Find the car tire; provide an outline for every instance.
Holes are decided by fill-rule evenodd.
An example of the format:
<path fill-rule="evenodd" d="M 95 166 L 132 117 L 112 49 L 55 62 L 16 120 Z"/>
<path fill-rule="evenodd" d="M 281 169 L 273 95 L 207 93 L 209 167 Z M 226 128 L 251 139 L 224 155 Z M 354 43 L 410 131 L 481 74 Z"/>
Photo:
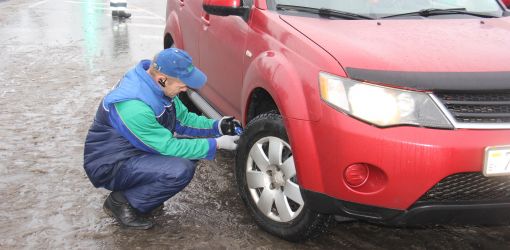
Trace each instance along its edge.
<path fill-rule="evenodd" d="M 301 241 L 316 236 L 324 231 L 331 220 L 331 216 L 323 214 L 310 210 L 302 197 L 298 183 L 291 149 L 288 143 L 288 138 L 281 115 L 273 111 L 259 115 L 250 121 L 240 139 L 236 156 L 236 180 L 240 195 L 259 227 L 272 234 L 289 241 Z"/>

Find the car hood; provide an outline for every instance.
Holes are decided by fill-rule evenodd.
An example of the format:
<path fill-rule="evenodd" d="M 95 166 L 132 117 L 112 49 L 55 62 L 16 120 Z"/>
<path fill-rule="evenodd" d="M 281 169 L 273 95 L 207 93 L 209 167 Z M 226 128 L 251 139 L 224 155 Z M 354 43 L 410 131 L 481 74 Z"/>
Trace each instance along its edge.
<path fill-rule="evenodd" d="M 337 20 L 292 16 L 280 16 L 283 20 L 324 49 L 336 59 L 351 78 L 424 90 L 447 90 L 510 89 L 510 21 L 510 17 L 486 19 L 475 18 L 463 19 L 449 19 Z"/>

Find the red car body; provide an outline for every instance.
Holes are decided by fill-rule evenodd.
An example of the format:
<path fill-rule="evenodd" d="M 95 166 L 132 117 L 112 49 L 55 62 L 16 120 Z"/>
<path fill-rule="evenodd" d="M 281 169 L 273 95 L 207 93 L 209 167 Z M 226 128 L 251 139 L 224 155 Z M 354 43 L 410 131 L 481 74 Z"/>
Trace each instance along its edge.
<path fill-rule="evenodd" d="M 510 123 L 506 121 L 485 127 L 456 126 L 452 129 L 439 129 L 416 126 L 380 127 L 355 118 L 334 108 L 322 100 L 317 76 L 323 72 L 380 85 L 432 94 L 445 92 L 474 93 L 503 93 L 506 99 L 510 90 L 510 50 L 504 48 L 510 43 L 510 17 L 486 19 L 469 18 L 449 19 L 418 19 L 352 20 L 313 18 L 296 15 L 284 15 L 268 9 L 265 0 L 254 1 L 248 17 L 211 15 L 203 10 L 202 1 L 184 0 L 168 0 L 165 46 L 173 45 L 188 51 L 196 63 L 208 76 L 208 84 L 199 92 L 217 111 L 240 118 L 245 125 L 257 114 L 253 112 L 254 93 L 267 93 L 282 115 L 292 149 L 298 177 L 303 194 L 310 206 L 322 212 L 391 223 L 406 224 L 413 222 L 454 221 L 491 213 L 498 214 L 496 221 L 510 218 L 510 188 L 508 178 L 497 181 L 506 193 L 494 199 L 488 197 L 466 198 L 472 189 L 456 189 L 460 196 L 449 199 L 419 202 L 432 189 L 448 177 L 468 173 L 477 174 L 477 178 L 466 180 L 477 186 L 492 180 L 482 175 L 486 146 L 510 145 Z M 355 187 L 346 183 L 345 172 L 348 166 L 358 163 L 367 164 L 371 174 L 361 186 Z M 509 117 L 510 109 L 506 106 L 503 117 Z M 442 80 L 434 81 L 433 75 L 445 76 Z M 454 78 L 453 84 L 442 84 L 446 80 Z M 421 80 L 405 82 L 414 77 Z M 504 105 L 510 105 L 509 98 Z"/>

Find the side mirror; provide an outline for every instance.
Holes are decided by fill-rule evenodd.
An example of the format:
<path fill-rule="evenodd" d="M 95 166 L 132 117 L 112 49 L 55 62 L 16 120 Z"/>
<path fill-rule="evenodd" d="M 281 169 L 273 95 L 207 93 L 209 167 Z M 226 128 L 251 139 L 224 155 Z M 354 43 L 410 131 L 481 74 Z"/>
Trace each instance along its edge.
<path fill-rule="evenodd" d="M 242 0 L 203 0 L 203 7 L 204 11 L 212 15 L 225 16 L 233 15 L 242 17 L 246 19 L 249 8 L 242 6 Z"/>

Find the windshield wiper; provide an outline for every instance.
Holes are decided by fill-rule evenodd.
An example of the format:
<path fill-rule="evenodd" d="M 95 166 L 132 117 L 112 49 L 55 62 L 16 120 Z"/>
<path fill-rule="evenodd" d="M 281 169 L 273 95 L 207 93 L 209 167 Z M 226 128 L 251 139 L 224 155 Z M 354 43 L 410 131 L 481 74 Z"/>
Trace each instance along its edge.
<path fill-rule="evenodd" d="M 459 14 L 468 15 L 487 18 L 496 18 L 497 16 L 475 12 L 467 11 L 466 8 L 459 8 L 441 9 L 432 8 L 428 9 L 424 9 L 417 11 L 405 13 L 403 13 L 391 15 L 380 17 L 383 18 L 388 18 L 406 16 L 421 16 L 426 17 L 436 15 L 444 15 Z"/>
<path fill-rule="evenodd" d="M 368 16 L 363 15 L 349 12 L 342 11 L 331 9 L 324 8 L 320 8 L 318 13 L 320 16 L 324 16 L 331 17 L 329 16 L 335 17 L 339 17 L 357 19 L 366 19 L 370 20 L 371 19 L 375 19 L 375 18 Z"/>
<path fill-rule="evenodd" d="M 302 6 L 286 5 L 281 4 L 277 4 L 276 7 L 279 10 L 290 10 L 306 12 L 316 14 L 320 16 L 327 17 L 337 17 L 341 18 L 354 20 L 355 19 L 366 19 L 370 20 L 375 18 L 372 18 L 372 17 L 354 13 L 337 10 L 330 9 L 324 8 L 314 8 Z"/>

